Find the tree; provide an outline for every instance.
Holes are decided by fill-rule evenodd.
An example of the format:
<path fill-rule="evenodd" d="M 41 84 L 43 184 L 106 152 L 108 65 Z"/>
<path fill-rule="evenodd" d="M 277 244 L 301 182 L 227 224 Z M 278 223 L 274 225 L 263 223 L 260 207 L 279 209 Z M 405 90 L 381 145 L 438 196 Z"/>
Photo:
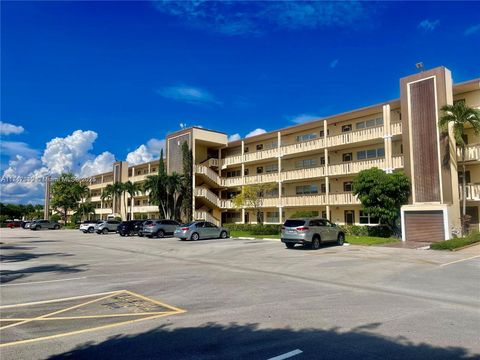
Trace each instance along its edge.
<path fill-rule="evenodd" d="M 66 224 L 67 220 L 68 210 L 76 210 L 81 197 L 80 183 L 72 173 L 62 173 L 59 178 L 54 181 L 51 188 L 52 197 L 51 204 L 53 208 L 60 209 L 63 216 L 63 219 Z"/>
<path fill-rule="evenodd" d="M 82 202 L 85 202 L 90 196 L 90 191 L 88 187 L 85 183 L 81 182 L 78 185 L 78 193 Z"/>
<path fill-rule="evenodd" d="M 410 181 L 408 177 L 401 171 L 388 174 L 382 170 L 375 167 L 360 172 L 353 180 L 353 192 L 358 198 L 362 204 L 363 210 L 372 216 L 380 219 L 380 223 L 387 224 L 392 228 L 395 228 L 395 221 L 399 214 L 401 206 L 407 203 L 411 190 Z"/>
<path fill-rule="evenodd" d="M 88 220 L 89 215 L 94 214 L 95 214 L 95 207 L 91 202 L 87 201 L 80 204 L 79 203 L 76 213 L 76 215 L 80 217 L 81 220 Z"/>
<path fill-rule="evenodd" d="M 271 191 L 276 185 L 272 183 L 267 184 L 263 184 L 249 185 L 243 186 L 241 193 L 232 198 L 232 202 L 237 209 L 243 207 L 253 209 L 256 215 L 257 223 L 262 225 L 263 219 L 261 215 L 261 208 L 263 204 L 263 200 L 266 192 Z"/>
<path fill-rule="evenodd" d="M 193 157 L 192 152 L 189 148 L 188 144 L 186 141 L 182 144 L 183 176 L 183 195 L 182 206 L 181 206 L 187 222 L 192 221 L 193 217 L 193 186 L 192 182 L 193 174 Z"/>
<path fill-rule="evenodd" d="M 127 181 L 124 186 L 125 186 L 125 191 L 129 194 L 130 198 L 129 206 L 130 212 L 129 210 L 130 217 L 128 218 L 133 219 L 133 204 L 134 198 L 142 189 L 140 183 L 132 183 L 131 181 Z"/>
<path fill-rule="evenodd" d="M 465 165 L 466 145 L 467 145 L 464 138 L 465 127 L 471 126 L 477 136 L 480 134 L 480 111 L 466 105 L 464 101 L 459 101 L 451 105 L 446 105 L 441 108 L 443 114 L 439 120 L 439 128 L 443 131 L 444 136 L 448 136 L 450 124 L 452 128 L 452 134 L 457 147 L 460 151 L 462 162 L 462 215 L 461 219 L 462 225 L 462 234 L 467 233 L 467 224 L 468 224 L 466 212 L 466 169 Z"/>
<path fill-rule="evenodd" d="M 113 201 L 114 191 L 113 186 L 112 184 L 108 184 L 102 192 L 100 197 L 102 201 Z M 112 207 L 112 214 L 113 212 L 113 205 Z"/>
<path fill-rule="evenodd" d="M 167 216 L 170 219 L 180 219 L 182 200 L 182 192 L 184 189 L 184 177 L 179 174 L 174 172 L 171 176 L 167 176 L 167 202 L 166 206 Z"/>
<path fill-rule="evenodd" d="M 164 218 L 163 209 L 160 203 L 159 198 L 159 179 L 160 179 L 159 175 L 150 175 L 149 177 L 148 175 L 143 185 L 143 192 L 147 194 L 149 199 L 149 203 L 154 205 L 158 205 L 159 213 L 162 218 Z"/>

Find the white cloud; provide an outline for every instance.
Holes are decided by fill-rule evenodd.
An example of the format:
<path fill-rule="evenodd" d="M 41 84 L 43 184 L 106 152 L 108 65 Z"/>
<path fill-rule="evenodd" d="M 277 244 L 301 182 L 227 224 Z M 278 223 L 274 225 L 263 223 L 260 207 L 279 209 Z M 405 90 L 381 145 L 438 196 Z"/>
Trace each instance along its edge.
<path fill-rule="evenodd" d="M 480 28 L 480 22 L 479 24 L 473 25 L 469 27 L 465 30 L 464 35 L 467 36 L 472 35 L 478 32 L 479 32 Z"/>
<path fill-rule="evenodd" d="M 284 1 L 243 2 L 239 1 L 235 2 L 229 1 L 221 2 L 199 1 L 176 1 L 161 0 L 153 2 L 157 10 L 179 18 L 189 26 L 213 31 L 233 36 L 238 35 L 259 35 L 268 31 L 282 29 L 301 29 L 306 28 L 311 29 L 329 27 L 357 27 L 361 24 L 371 23 L 367 19 L 370 15 L 371 9 L 377 5 L 359 1 L 340 1 L 324 2 L 304 1 L 300 2 Z"/>
<path fill-rule="evenodd" d="M 231 135 L 228 137 L 228 141 L 231 142 L 236 141 L 241 139 L 241 137 L 239 133 L 234 133 L 236 134 Z"/>
<path fill-rule="evenodd" d="M 311 114 L 298 114 L 300 115 L 291 116 L 287 117 L 288 120 L 294 123 L 298 124 L 302 124 L 310 121 L 317 120 L 323 117 L 320 117 L 322 116 Z"/>
<path fill-rule="evenodd" d="M 112 165 L 115 160 L 115 156 L 111 153 L 106 151 L 92 159 L 93 160 L 88 160 L 82 165 L 80 169 L 79 176 L 83 178 L 86 177 L 92 176 L 96 174 L 105 172 L 112 171 Z"/>
<path fill-rule="evenodd" d="M 200 88 L 184 85 L 175 86 L 167 87 L 157 91 L 158 94 L 165 98 L 197 105 L 200 104 L 208 104 L 221 105 L 221 102 L 216 99 L 216 97 L 206 90 Z"/>
<path fill-rule="evenodd" d="M 161 140 L 153 138 L 148 141 L 146 145 L 144 144 L 140 145 L 137 149 L 127 154 L 126 161 L 133 165 L 151 161 L 159 158 L 161 149 L 165 149 L 165 140 Z"/>
<path fill-rule="evenodd" d="M 24 128 L 21 126 L 17 126 L 9 123 L 1 122 L 0 123 L 0 134 L 3 135 L 16 134 L 20 134 L 24 132 Z"/>
<path fill-rule="evenodd" d="M 1 140 L 0 143 L 0 152 L 4 155 L 14 157 L 18 155 L 25 157 L 32 157 L 38 155 L 38 151 L 34 149 L 30 148 L 28 144 L 24 142 L 6 141 Z"/>
<path fill-rule="evenodd" d="M 339 59 L 336 59 L 332 61 L 329 66 L 331 67 L 329 68 L 333 68 L 332 69 L 336 67 L 339 61 Z"/>
<path fill-rule="evenodd" d="M 246 138 L 252 137 L 258 135 L 266 133 L 267 131 L 263 129 L 259 128 L 256 129 L 248 133 L 245 137 Z"/>
<path fill-rule="evenodd" d="M 438 19 L 436 20 L 423 19 L 418 25 L 418 28 L 422 29 L 426 32 L 430 32 L 434 31 L 437 26 L 438 26 L 440 22 Z"/>

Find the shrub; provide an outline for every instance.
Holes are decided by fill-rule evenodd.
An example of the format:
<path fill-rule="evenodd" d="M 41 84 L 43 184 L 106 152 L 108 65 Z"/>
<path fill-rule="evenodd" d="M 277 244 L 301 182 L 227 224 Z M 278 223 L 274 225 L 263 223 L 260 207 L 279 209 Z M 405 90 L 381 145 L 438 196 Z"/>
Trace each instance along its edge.
<path fill-rule="evenodd" d="M 430 248 L 434 250 L 451 250 L 465 246 L 480 242 L 480 232 L 474 232 L 465 237 L 456 238 L 431 244 Z"/>
<path fill-rule="evenodd" d="M 313 218 L 318 216 L 318 211 L 298 211 L 291 215 L 291 218 L 295 219 L 302 218 Z"/>
<path fill-rule="evenodd" d="M 388 238 L 392 236 L 393 234 L 392 230 L 387 226 L 383 225 L 373 226 L 369 226 L 347 225 L 338 225 L 343 230 L 346 235 L 355 236 L 364 236 L 379 237 Z"/>
<path fill-rule="evenodd" d="M 248 232 L 254 235 L 278 235 L 281 229 L 281 225 L 272 225 L 250 224 L 224 224 L 223 226 L 227 228 L 231 231 L 239 231 Z"/>
<path fill-rule="evenodd" d="M 50 220 L 52 221 L 54 221 L 58 222 L 61 218 L 59 214 L 55 214 L 51 215 Z"/>

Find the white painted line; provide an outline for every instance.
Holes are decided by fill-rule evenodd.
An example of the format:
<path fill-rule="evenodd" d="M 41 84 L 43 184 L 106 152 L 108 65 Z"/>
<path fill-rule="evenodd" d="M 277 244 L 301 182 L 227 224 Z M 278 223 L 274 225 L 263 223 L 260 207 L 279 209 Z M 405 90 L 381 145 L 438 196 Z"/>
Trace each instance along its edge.
<path fill-rule="evenodd" d="M 475 255 L 477 256 L 473 256 L 468 258 L 458 260 L 443 264 L 440 265 L 438 265 L 442 267 L 445 266 L 461 262 L 469 260 L 476 258 L 479 258 L 480 256 L 480 255 Z"/>
<path fill-rule="evenodd" d="M 300 354 L 304 352 L 296 348 L 296 350 L 291 351 L 275 357 L 270 358 L 267 360 L 283 360 Z"/>
<path fill-rule="evenodd" d="M 89 276 L 70 278 L 64 279 L 50 280 L 31 282 L 27 282 L 8 284 L 0 285 L 0 287 L 14 286 L 25 285 L 31 285 L 48 283 L 57 282 L 69 281 L 74 280 L 85 279 L 93 277 L 97 277 L 108 276 L 110 275 L 91 275 L 93 276 Z"/>

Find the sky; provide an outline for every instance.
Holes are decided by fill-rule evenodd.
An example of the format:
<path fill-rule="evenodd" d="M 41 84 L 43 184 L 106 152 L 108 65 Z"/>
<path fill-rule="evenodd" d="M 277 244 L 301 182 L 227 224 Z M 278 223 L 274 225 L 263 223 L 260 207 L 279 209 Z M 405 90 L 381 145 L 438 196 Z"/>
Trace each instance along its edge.
<path fill-rule="evenodd" d="M 480 77 L 480 2 L 260 2 L 148 1 L 136 2 L 54 1 L 2 1 L 1 6 L 1 53 L 0 172 L 2 176 L 0 201 L 15 203 L 41 203 L 44 199 L 42 181 L 18 182 L 68 171 L 82 177 L 109 170 L 115 159 L 138 163 L 158 158 L 166 134 L 178 130 L 183 126 L 199 126 L 227 133 L 232 140 L 381 102 L 399 97 L 399 78 L 416 72 L 415 63 L 422 61 L 427 69 L 443 65 L 452 71 L 455 83 Z"/>

